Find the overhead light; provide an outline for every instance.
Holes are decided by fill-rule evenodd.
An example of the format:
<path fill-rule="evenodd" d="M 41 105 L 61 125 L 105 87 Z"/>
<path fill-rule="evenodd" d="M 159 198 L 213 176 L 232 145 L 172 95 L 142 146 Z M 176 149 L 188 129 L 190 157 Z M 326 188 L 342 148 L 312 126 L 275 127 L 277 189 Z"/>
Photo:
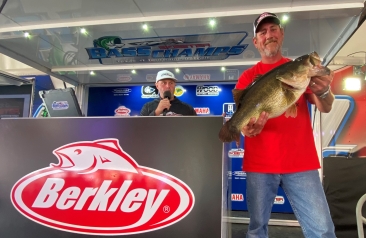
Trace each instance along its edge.
<path fill-rule="evenodd" d="M 148 25 L 147 24 L 143 24 L 142 26 L 143 30 L 146 30 L 144 31 L 148 30 Z"/>
<path fill-rule="evenodd" d="M 282 20 L 280 21 L 283 23 L 285 23 L 289 20 L 289 16 L 286 14 L 282 16 Z"/>
<path fill-rule="evenodd" d="M 131 70 L 132 75 L 133 74 L 136 74 L 136 70 L 132 69 L 134 70 Z"/>
<path fill-rule="evenodd" d="M 361 79 L 358 77 L 349 77 L 344 80 L 344 90 L 349 91 L 360 91 L 361 89 Z"/>
<path fill-rule="evenodd" d="M 94 71 L 90 71 L 90 75 L 95 75 L 95 72 Z"/>
<path fill-rule="evenodd" d="M 30 36 L 29 32 L 24 32 L 24 37 L 28 38 Z"/>
<path fill-rule="evenodd" d="M 179 67 L 178 69 L 177 67 L 175 70 L 176 73 L 179 73 L 180 71 Z"/>
<path fill-rule="evenodd" d="M 82 34 L 86 34 L 87 32 L 85 28 L 81 28 L 80 31 Z"/>
<path fill-rule="evenodd" d="M 225 71 L 227 69 L 225 67 L 221 67 L 221 71 Z"/>
<path fill-rule="evenodd" d="M 213 27 L 216 25 L 216 20 L 215 19 L 211 19 L 209 22 L 210 26 Z"/>

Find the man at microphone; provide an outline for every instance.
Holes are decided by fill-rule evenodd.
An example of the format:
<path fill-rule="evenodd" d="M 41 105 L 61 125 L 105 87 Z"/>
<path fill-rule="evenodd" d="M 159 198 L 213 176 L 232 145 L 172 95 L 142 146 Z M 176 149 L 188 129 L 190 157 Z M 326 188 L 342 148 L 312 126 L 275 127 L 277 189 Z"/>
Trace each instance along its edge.
<path fill-rule="evenodd" d="M 189 115 L 193 116 L 197 115 L 193 107 L 188 104 L 181 101 L 174 96 L 175 88 L 177 80 L 174 75 L 174 74 L 167 70 L 162 70 L 158 72 L 155 85 L 158 90 L 160 98 L 158 98 L 150 102 L 144 104 L 139 115 L 144 116 L 189 116 Z"/>

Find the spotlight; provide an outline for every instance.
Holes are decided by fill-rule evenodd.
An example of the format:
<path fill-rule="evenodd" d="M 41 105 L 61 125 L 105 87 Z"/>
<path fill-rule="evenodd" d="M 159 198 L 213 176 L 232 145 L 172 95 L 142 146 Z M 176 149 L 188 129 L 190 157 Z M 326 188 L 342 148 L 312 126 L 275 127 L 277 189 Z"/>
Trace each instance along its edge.
<path fill-rule="evenodd" d="M 361 89 L 361 79 L 358 77 L 348 77 L 350 78 L 346 78 L 344 82 L 344 90 L 351 91 L 360 91 Z"/>
<path fill-rule="evenodd" d="M 209 22 L 210 26 L 213 27 L 216 25 L 216 20 L 215 19 L 211 19 Z"/>
<path fill-rule="evenodd" d="M 282 22 L 285 23 L 289 20 L 289 16 L 285 14 L 285 15 L 282 16 Z"/>
<path fill-rule="evenodd" d="M 142 26 L 143 30 L 146 30 L 144 31 L 148 30 L 148 25 L 147 24 L 143 24 Z"/>
<path fill-rule="evenodd" d="M 227 69 L 225 67 L 221 67 L 221 71 L 225 71 Z"/>
<path fill-rule="evenodd" d="M 177 67 L 175 70 L 176 73 L 179 73 L 180 71 L 179 67 L 178 69 Z"/>
<path fill-rule="evenodd" d="M 80 31 L 82 34 L 86 34 L 87 32 L 85 28 L 81 28 Z"/>
<path fill-rule="evenodd" d="M 90 71 L 90 75 L 95 75 L 95 72 L 94 71 Z"/>
<path fill-rule="evenodd" d="M 136 70 L 131 70 L 132 75 L 133 74 L 136 74 Z"/>
<path fill-rule="evenodd" d="M 28 38 L 30 35 L 28 32 L 24 32 L 24 37 Z"/>

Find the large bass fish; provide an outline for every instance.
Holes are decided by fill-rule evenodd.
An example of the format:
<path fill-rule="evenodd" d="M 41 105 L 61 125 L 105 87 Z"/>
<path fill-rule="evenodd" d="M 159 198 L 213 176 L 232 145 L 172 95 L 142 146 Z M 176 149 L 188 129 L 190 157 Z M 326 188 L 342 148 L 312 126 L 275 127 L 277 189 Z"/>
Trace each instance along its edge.
<path fill-rule="evenodd" d="M 321 61 L 317 53 L 313 52 L 307 55 L 304 55 L 294 60 L 281 65 L 275 68 L 263 75 L 258 75 L 253 83 L 243 90 L 233 89 L 233 95 L 236 106 L 236 110 L 232 117 L 224 124 L 219 133 L 220 140 L 224 142 L 239 141 L 242 128 L 249 123 L 250 118 L 259 118 L 260 114 L 264 111 L 269 113 L 269 118 L 277 117 L 285 113 L 285 117 L 296 117 L 297 113 L 296 102 L 305 91 L 310 82 L 310 78 L 314 76 L 322 76 L 330 74 L 330 69 L 320 65 Z"/>

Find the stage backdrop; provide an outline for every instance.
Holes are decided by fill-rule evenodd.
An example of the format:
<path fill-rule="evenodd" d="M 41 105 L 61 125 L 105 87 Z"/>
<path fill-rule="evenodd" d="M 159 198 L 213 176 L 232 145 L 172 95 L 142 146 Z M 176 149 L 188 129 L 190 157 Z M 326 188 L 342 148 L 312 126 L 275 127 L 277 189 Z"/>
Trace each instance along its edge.
<path fill-rule="evenodd" d="M 89 88 L 88 106 L 87 116 L 138 116 L 142 107 L 145 103 L 153 100 L 159 97 L 157 89 L 152 85 L 113 87 L 93 87 Z M 222 115 L 224 112 L 229 119 L 236 109 L 232 94 L 232 90 L 236 85 L 231 83 L 229 84 L 218 84 L 176 85 L 175 96 L 181 100 L 193 106 L 199 116 L 216 115 Z M 238 148 L 235 143 L 225 143 L 224 150 L 225 161 L 227 162 L 228 193 L 230 204 L 230 209 L 247 211 L 246 196 L 246 175 L 242 170 L 242 164 L 244 152 L 244 139 L 242 136 L 241 141 L 241 146 Z M 275 200 L 272 212 L 293 213 L 290 204 L 281 187 L 279 188 L 278 195 Z"/>

